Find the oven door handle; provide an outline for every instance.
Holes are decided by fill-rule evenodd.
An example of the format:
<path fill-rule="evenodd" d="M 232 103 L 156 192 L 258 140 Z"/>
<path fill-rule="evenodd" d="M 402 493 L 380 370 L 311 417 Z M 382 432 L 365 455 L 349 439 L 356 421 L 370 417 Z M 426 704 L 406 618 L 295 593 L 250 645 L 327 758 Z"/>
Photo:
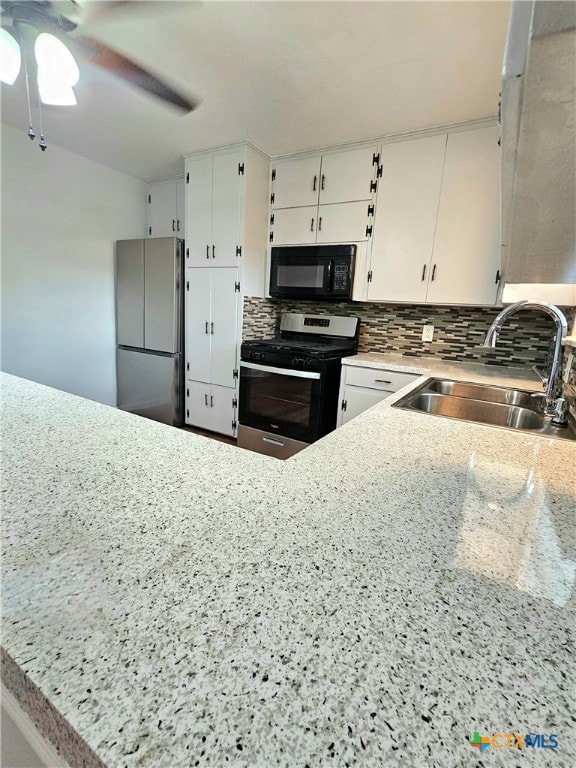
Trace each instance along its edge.
<path fill-rule="evenodd" d="M 260 371 L 283 375 L 287 375 L 301 378 L 318 380 L 322 377 L 320 372 L 302 371 L 285 368 L 281 368 L 258 364 L 245 362 L 241 362 L 241 368 L 245 368 Z"/>

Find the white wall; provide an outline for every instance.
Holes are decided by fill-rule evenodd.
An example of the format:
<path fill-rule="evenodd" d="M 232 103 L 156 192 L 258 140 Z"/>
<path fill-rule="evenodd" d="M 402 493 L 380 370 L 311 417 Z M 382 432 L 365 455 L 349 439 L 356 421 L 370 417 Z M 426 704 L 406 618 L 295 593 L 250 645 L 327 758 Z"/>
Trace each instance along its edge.
<path fill-rule="evenodd" d="M 146 188 L 144 182 L 52 145 L 42 154 L 36 141 L 32 143 L 23 130 L 19 132 L 3 125 L 1 131 L 1 296 L 2 342 L 0 364 L 1 370 L 105 403 L 115 405 L 114 240 L 145 236 L 146 230 Z"/>

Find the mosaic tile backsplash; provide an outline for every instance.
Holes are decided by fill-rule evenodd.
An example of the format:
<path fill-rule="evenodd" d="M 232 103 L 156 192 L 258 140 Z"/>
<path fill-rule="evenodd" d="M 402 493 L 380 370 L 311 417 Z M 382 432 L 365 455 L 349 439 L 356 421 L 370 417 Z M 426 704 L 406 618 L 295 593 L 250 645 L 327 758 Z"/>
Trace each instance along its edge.
<path fill-rule="evenodd" d="M 568 347 L 565 350 L 565 359 L 567 370 L 565 383 L 563 389 L 563 395 L 569 402 L 571 414 L 576 418 L 576 349 Z"/>
<path fill-rule="evenodd" d="M 497 348 L 493 350 L 485 349 L 481 345 L 487 330 L 499 311 L 495 308 L 484 308 L 362 303 L 318 303 L 311 301 L 275 301 L 247 296 L 244 300 L 244 316 L 243 339 L 253 339 L 272 336 L 278 331 L 280 314 L 287 311 L 323 314 L 360 315 L 361 319 L 359 352 L 392 352 L 409 356 L 436 356 L 442 359 L 478 362 L 495 365 L 529 367 L 535 364 L 543 367 L 550 363 L 555 329 L 552 319 L 537 311 L 524 311 L 507 322 L 500 335 Z M 435 326 L 433 342 L 423 342 L 421 337 L 424 324 Z M 571 328 L 574 321 L 574 309 L 564 310 Z"/>

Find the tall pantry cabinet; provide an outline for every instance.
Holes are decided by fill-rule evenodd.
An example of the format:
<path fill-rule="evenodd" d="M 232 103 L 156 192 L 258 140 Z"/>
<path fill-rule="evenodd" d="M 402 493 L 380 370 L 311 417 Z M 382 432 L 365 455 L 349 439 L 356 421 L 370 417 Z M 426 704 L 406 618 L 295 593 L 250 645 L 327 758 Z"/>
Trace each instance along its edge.
<path fill-rule="evenodd" d="M 236 434 L 237 419 L 239 350 L 241 339 L 243 295 L 264 297 L 265 260 L 266 256 L 269 182 L 269 158 L 252 145 L 247 143 L 187 156 L 185 160 L 185 237 L 186 397 L 185 420 L 187 424 L 232 436 Z"/>

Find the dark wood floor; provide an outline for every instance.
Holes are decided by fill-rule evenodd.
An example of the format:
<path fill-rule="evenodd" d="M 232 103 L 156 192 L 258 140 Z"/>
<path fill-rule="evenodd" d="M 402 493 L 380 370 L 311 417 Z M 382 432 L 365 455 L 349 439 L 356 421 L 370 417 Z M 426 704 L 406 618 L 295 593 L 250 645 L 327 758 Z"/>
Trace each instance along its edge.
<path fill-rule="evenodd" d="M 237 442 L 236 439 L 231 437 L 190 426 L 185 426 L 181 429 L 221 442 L 226 443 L 230 445 L 236 446 Z"/>

